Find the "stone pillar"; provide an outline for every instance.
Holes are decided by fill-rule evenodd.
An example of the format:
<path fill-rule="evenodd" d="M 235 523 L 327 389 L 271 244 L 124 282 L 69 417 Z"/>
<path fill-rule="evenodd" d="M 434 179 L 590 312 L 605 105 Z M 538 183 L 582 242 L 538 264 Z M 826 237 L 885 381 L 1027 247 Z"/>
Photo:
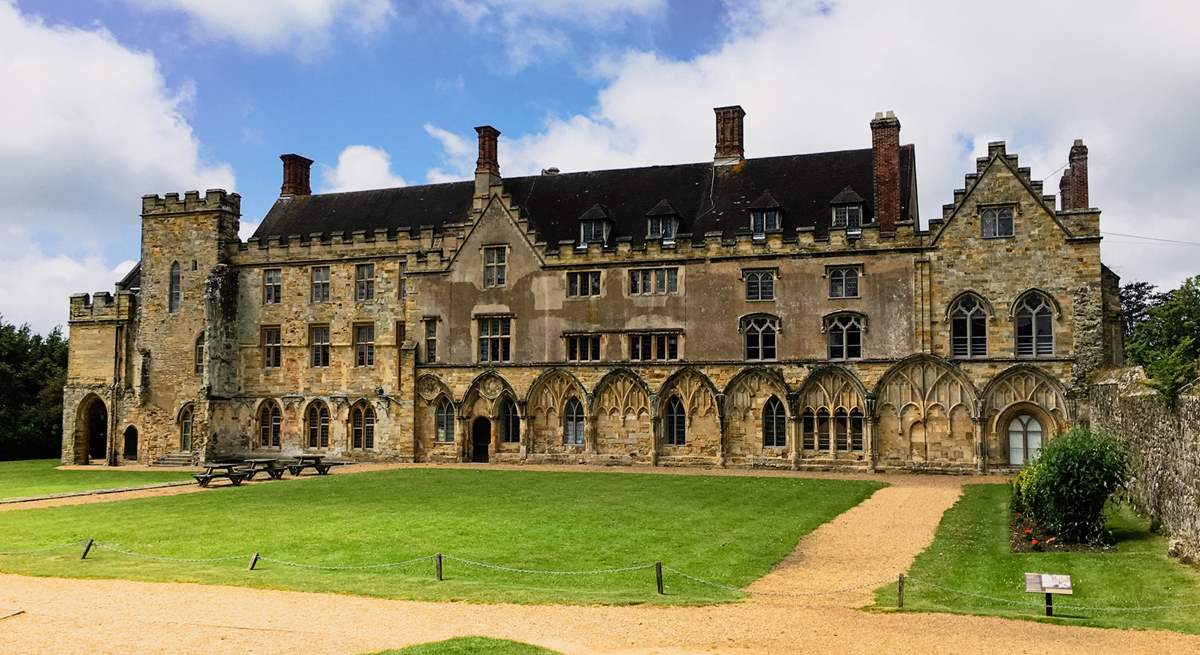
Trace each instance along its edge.
<path fill-rule="evenodd" d="M 726 457 L 726 443 L 727 421 L 724 402 L 724 394 L 719 393 L 715 395 L 715 400 L 717 404 L 719 424 L 719 436 L 716 465 L 724 469 Z M 689 423 L 691 418 L 689 414 Z"/>
<path fill-rule="evenodd" d="M 520 456 L 522 461 L 526 461 L 533 450 L 532 421 L 527 412 L 527 402 L 522 400 L 516 403 L 517 409 L 521 423 L 520 446 Z"/>
<path fill-rule="evenodd" d="M 867 456 L 868 472 L 873 473 L 877 473 L 877 458 L 878 456 L 875 436 L 878 419 L 876 411 L 877 407 L 877 399 L 873 393 L 868 391 L 866 395 L 867 415 L 864 424 L 864 438 L 867 451 Z"/>
<path fill-rule="evenodd" d="M 791 470 L 798 470 L 801 459 L 801 455 L 800 442 L 802 438 L 801 413 L 799 410 L 799 394 L 794 392 L 787 395 L 786 400 L 789 412 L 789 454 L 791 462 Z"/>
<path fill-rule="evenodd" d="M 986 418 L 986 403 L 981 400 L 977 400 L 975 404 L 974 411 L 972 418 L 973 428 L 974 446 L 976 461 L 975 466 L 976 472 L 982 474 L 987 472 L 988 468 L 987 457 L 988 459 L 988 451 L 986 442 L 984 438 L 984 425 Z"/>

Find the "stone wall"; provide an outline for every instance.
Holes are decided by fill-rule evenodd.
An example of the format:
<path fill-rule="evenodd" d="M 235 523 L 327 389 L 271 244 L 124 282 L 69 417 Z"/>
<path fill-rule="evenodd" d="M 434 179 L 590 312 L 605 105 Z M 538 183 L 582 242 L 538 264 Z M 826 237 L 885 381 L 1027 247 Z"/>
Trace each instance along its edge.
<path fill-rule="evenodd" d="M 1145 378 L 1140 368 L 1111 370 L 1094 380 L 1088 395 L 1088 411 L 1092 428 L 1107 430 L 1121 438 L 1130 446 L 1134 459 L 1129 498 L 1138 510 L 1151 518 L 1152 525 L 1157 525 L 1180 540 L 1183 554 L 1200 559 L 1200 388 L 1195 384 L 1174 403 L 1170 403 L 1144 384 Z"/>

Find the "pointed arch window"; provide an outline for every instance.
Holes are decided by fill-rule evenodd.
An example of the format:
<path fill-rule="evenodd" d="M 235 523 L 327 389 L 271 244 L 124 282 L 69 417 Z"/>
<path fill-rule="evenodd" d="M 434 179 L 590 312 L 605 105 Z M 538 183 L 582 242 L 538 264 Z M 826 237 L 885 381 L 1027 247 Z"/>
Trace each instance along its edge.
<path fill-rule="evenodd" d="M 1052 304 L 1044 294 L 1037 292 L 1030 292 L 1019 299 L 1014 314 L 1016 326 L 1016 354 L 1020 357 L 1050 357 L 1054 356 L 1053 313 L 1054 309 Z"/>
<path fill-rule="evenodd" d="M 856 408 L 850 411 L 850 447 L 851 451 L 861 452 L 864 448 L 863 431 L 864 420 L 863 413 Z"/>
<path fill-rule="evenodd" d="M 563 415 L 563 434 L 564 444 L 571 445 L 584 445 L 584 415 L 582 405 L 576 397 L 571 397 L 566 402 Z"/>
<path fill-rule="evenodd" d="M 260 408 L 258 417 L 259 425 L 259 440 L 258 444 L 260 448 L 278 448 L 281 444 L 281 411 L 279 407 L 274 401 L 268 400 Z"/>
<path fill-rule="evenodd" d="M 830 412 L 823 407 L 817 411 L 816 422 L 816 432 L 817 450 L 826 451 L 830 450 Z"/>
<path fill-rule="evenodd" d="M 190 451 L 192 447 L 193 417 L 193 406 L 189 403 L 181 410 L 179 422 L 180 440 L 180 451 Z"/>
<path fill-rule="evenodd" d="M 1041 423 L 1035 418 L 1028 414 L 1020 414 L 1012 419 L 1008 427 L 1009 453 L 1009 463 L 1014 466 L 1022 466 L 1036 459 L 1041 452 L 1043 431 Z"/>
<path fill-rule="evenodd" d="M 956 300 L 950 311 L 951 335 L 951 353 L 953 357 L 985 357 L 988 351 L 987 344 L 987 313 L 982 303 L 972 294 L 968 294 Z"/>
<path fill-rule="evenodd" d="M 816 434 L 817 430 L 816 421 L 816 416 L 811 408 L 806 408 L 801 417 L 802 441 L 802 450 L 816 450 Z"/>
<path fill-rule="evenodd" d="M 762 315 L 745 318 L 742 322 L 742 331 L 744 336 L 745 356 L 746 361 L 774 361 L 777 357 L 777 334 L 779 330 L 779 319 L 773 316 Z"/>
<path fill-rule="evenodd" d="M 829 359 L 836 360 L 856 359 L 862 357 L 862 342 L 863 322 L 861 316 L 854 314 L 837 314 L 826 319 L 826 327 Z"/>
<path fill-rule="evenodd" d="M 501 443 L 519 443 L 520 439 L 520 418 L 516 408 L 515 404 L 510 397 L 506 396 L 501 399 L 501 405 L 499 414 L 500 422 L 499 426 Z"/>
<path fill-rule="evenodd" d="M 666 421 L 664 438 L 666 445 L 681 446 L 686 445 L 686 414 L 682 403 L 678 396 L 672 395 L 668 400 L 666 407 Z"/>
<path fill-rule="evenodd" d="M 318 401 L 311 404 L 306 413 L 306 422 L 307 448 L 327 448 L 329 444 L 330 413 L 328 407 L 322 402 Z"/>
<path fill-rule="evenodd" d="M 168 312 L 173 313 L 178 311 L 180 307 L 181 295 L 181 275 L 179 263 L 176 261 L 171 264 L 169 276 L 168 305 Z"/>
<path fill-rule="evenodd" d="M 351 448 L 358 450 L 366 450 L 373 449 L 375 444 L 375 428 L 376 416 L 373 408 L 367 402 L 361 402 L 353 407 L 351 414 L 351 429 L 352 435 Z"/>
<path fill-rule="evenodd" d="M 204 372 L 205 359 L 204 352 L 204 332 L 202 331 L 196 339 L 194 346 L 194 371 L 197 376 L 202 376 Z"/>
<path fill-rule="evenodd" d="M 437 404 L 435 412 L 435 442 L 442 443 L 452 443 L 454 440 L 454 411 L 451 403 L 447 398 L 442 397 Z"/>
<path fill-rule="evenodd" d="M 771 396 L 764 405 L 762 422 L 763 432 L 763 447 L 786 447 L 787 443 L 786 430 L 786 415 L 782 402 L 775 396 Z"/>

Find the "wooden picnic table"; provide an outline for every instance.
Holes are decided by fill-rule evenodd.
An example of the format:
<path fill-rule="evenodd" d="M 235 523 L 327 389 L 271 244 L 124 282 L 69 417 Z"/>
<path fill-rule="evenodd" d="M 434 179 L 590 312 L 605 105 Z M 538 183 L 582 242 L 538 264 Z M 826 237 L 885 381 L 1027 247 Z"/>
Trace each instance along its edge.
<path fill-rule="evenodd" d="M 241 470 L 242 462 L 207 462 L 203 465 L 206 473 L 200 474 L 193 474 L 193 476 L 201 487 L 207 487 L 210 482 L 216 478 L 224 478 L 229 479 L 233 486 L 239 486 L 244 480 L 248 479 L 248 475 L 245 471 Z"/>
<path fill-rule="evenodd" d="M 302 454 L 296 456 L 293 462 L 288 464 L 287 468 L 293 476 L 299 476 L 305 468 L 311 468 L 315 470 L 318 475 L 327 475 L 332 467 L 347 464 L 341 461 L 331 462 L 325 462 L 326 455 L 317 454 Z"/>
<path fill-rule="evenodd" d="M 256 474 L 260 472 L 266 472 L 271 479 L 281 479 L 287 468 L 279 463 L 279 458 L 250 458 L 244 460 L 245 467 L 243 469 L 247 475 L 247 480 L 253 480 Z"/>

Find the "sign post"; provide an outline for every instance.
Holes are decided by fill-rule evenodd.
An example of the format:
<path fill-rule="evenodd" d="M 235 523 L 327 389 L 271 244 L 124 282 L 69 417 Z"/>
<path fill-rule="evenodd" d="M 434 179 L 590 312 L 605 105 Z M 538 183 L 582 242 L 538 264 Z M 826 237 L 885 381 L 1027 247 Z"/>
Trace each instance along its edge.
<path fill-rule="evenodd" d="M 1067 575 L 1031 573 L 1025 573 L 1025 591 L 1029 593 L 1042 593 L 1045 597 L 1045 612 L 1048 617 L 1053 617 L 1053 596 L 1057 594 L 1073 595 L 1071 576 Z"/>

